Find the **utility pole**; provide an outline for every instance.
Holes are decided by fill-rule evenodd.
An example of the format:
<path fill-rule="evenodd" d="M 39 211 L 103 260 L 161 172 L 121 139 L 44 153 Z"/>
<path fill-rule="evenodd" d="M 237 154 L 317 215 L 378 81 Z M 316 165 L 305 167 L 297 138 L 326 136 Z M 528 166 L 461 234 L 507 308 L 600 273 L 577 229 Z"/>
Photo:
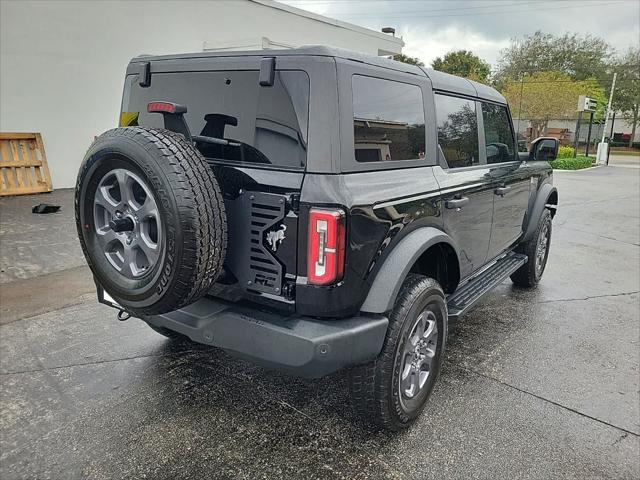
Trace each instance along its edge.
<path fill-rule="evenodd" d="M 612 101 L 617 77 L 617 72 L 614 72 L 610 94 L 605 118 L 605 122 L 603 128 L 603 132 L 601 141 L 598 147 L 596 158 L 596 164 L 608 164 L 609 145 L 604 143 L 605 138 L 606 134 L 606 128 L 611 112 Z"/>
<path fill-rule="evenodd" d="M 614 76 L 613 77 L 611 90 L 606 113 L 602 137 L 601 142 L 602 143 L 604 142 L 606 134 L 606 128 L 611 112 L 611 108 L 612 102 L 615 86 L 617 76 L 617 72 L 614 72 Z"/>
<path fill-rule="evenodd" d="M 610 145 L 613 140 L 614 131 L 615 119 L 616 115 L 614 110 L 612 115 L 611 128 L 609 138 L 609 143 Z M 607 166 L 609 163 L 610 148 L 607 148 L 606 163 Z"/>

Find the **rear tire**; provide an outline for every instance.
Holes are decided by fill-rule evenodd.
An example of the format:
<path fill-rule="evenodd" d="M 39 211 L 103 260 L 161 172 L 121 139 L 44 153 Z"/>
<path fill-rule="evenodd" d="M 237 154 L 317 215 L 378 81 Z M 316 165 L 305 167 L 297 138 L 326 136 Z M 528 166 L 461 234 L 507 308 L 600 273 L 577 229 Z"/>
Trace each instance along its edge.
<path fill-rule="evenodd" d="M 411 274 L 405 281 L 398 295 L 395 306 L 390 315 L 386 339 L 381 353 L 374 361 L 351 369 L 349 373 L 350 395 L 355 412 L 363 419 L 385 429 L 396 431 L 408 428 L 421 413 L 430 395 L 441 368 L 447 334 L 447 308 L 444 294 L 439 284 L 433 279 L 418 275 Z"/>
<path fill-rule="evenodd" d="M 544 272 L 548 258 L 552 229 L 552 219 L 551 212 L 546 208 L 540 217 L 536 230 L 531 238 L 527 241 L 522 243 L 516 248 L 516 252 L 525 254 L 528 258 L 527 263 L 514 272 L 510 278 L 515 285 L 520 287 L 529 288 L 536 286 L 539 282 Z"/>
<path fill-rule="evenodd" d="M 167 130 L 137 127 L 111 129 L 97 138 L 87 152 L 79 172 L 75 198 L 77 230 L 85 257 L 96 279 L 121 306 L 134 316 L 154 315 L 173 311 L 194 302 L 207 292 L 222 269 L 226 251 L 227 233 L 226 218 L 222 194 L 211 169 L 197 149 L 180 135 Z"/>

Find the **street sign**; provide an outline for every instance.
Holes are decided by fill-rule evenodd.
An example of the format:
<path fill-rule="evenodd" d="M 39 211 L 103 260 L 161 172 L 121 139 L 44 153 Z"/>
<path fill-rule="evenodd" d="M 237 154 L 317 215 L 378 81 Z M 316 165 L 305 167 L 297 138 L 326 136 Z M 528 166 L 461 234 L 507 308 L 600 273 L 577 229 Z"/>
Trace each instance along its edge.
<path fill-rule="evenodd" d="M 587 95 L 580 95 L 578 102 L 578 111 L 580 112 L 584 111 L 591 112 L 595 111 L 597 108 L 597 100 L 586 96 Z"/>

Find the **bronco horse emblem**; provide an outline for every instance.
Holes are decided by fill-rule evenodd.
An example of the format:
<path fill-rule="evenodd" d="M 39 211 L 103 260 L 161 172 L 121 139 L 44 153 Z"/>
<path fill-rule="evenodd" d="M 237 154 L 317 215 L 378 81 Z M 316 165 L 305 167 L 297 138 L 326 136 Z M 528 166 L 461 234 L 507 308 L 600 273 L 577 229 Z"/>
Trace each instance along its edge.
<path fill-rule="evenodd" d="M 276 252 L 279 245 L 285 238 L 285 232 L 287 228 L 285 225 L 281 224 L 279 230 L 271 231 L 268 232 L 266 238 L 267 242 L 270 246 L 273 251 Z"/>

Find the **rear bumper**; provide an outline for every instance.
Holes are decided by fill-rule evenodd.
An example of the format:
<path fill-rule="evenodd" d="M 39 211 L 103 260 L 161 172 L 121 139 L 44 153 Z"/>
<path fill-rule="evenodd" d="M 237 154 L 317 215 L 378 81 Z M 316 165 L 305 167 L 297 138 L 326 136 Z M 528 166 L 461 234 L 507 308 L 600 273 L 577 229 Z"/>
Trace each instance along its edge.
<path fill-rule="evenodd" d="M 381 352 L 389 320 L 381 316 L 360 316 L 335 320 L 322 320 L 296 315 L 286 317 L 209 298 L 204 298 L 189 306 L 167 314 L 147 317 L 143 320 L 155 326 L 167 328 L 185 335 L 195 342 L 215 346 L 260 365 L 286 371 L 299 376 L 315 378 L 327 375 L 345 367 L 370 361 Z M 103 296 L 98 296 L 105 303 Z"/>

